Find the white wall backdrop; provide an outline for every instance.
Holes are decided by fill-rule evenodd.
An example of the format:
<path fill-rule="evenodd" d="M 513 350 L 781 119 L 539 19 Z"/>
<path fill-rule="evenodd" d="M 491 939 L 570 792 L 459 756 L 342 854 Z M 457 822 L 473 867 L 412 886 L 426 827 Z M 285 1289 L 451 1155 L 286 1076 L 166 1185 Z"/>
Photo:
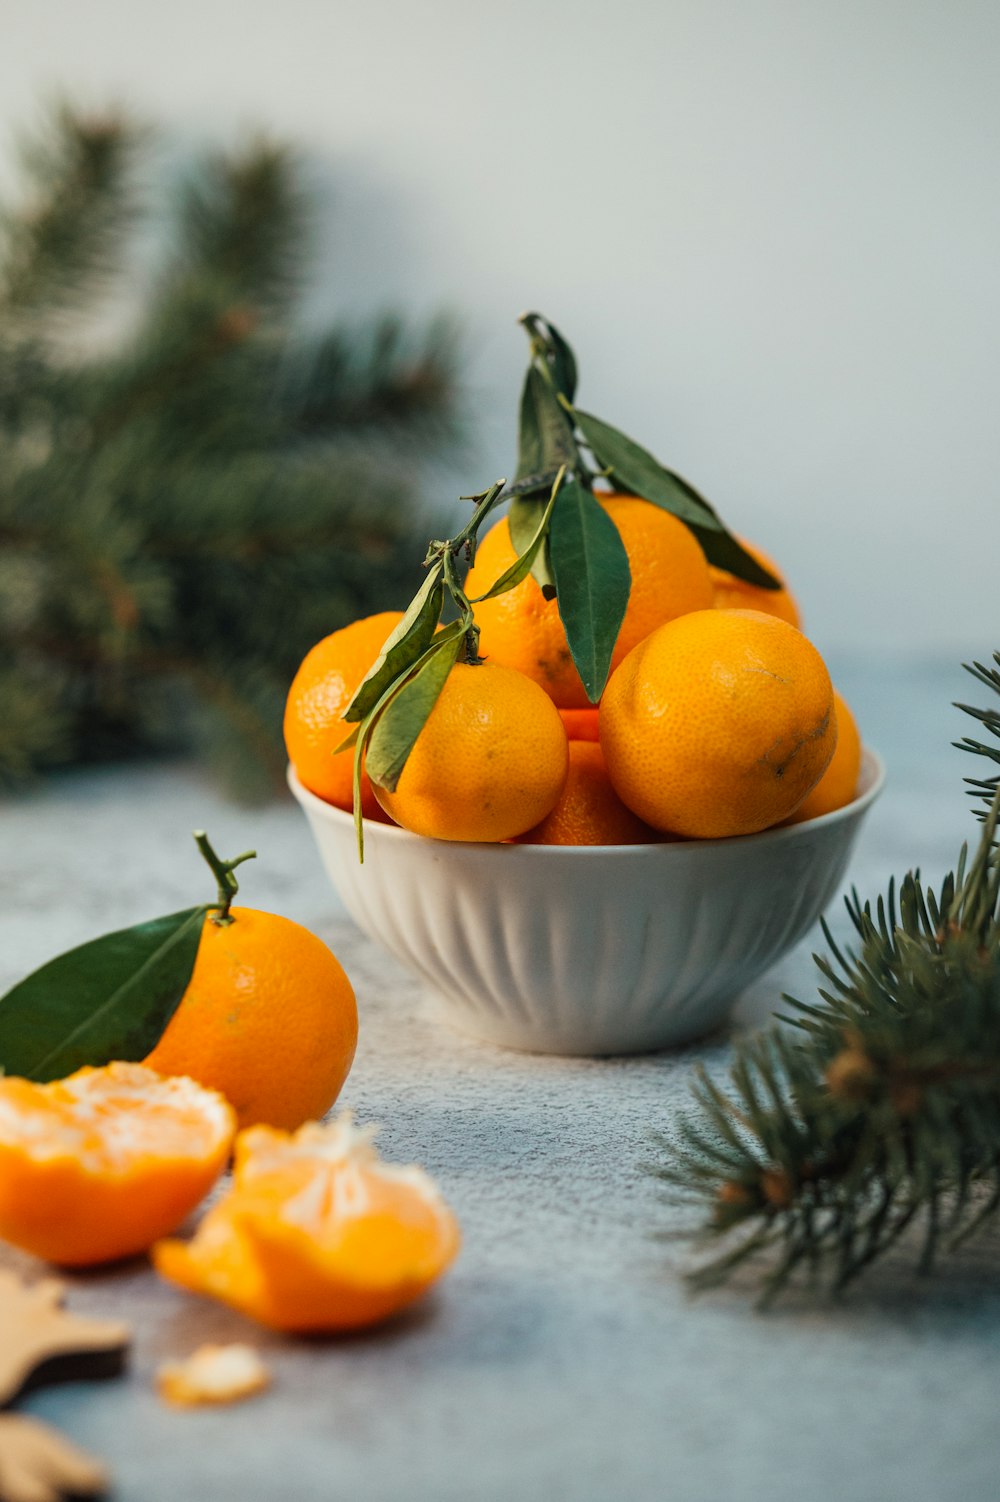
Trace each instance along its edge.
<path fill-rule="evenodd" d="M 511 467 L 515 397 L 525 349 L 513 318 L 526 305 L 546 311 L 574 341 L 583 364 L 582 401 L 639 437 L 706 490 L 733 525 L 775 553 L 805 604 L 809 632 L 826 648 L 983 654 L 1000 644 L 997 580 L 1000 546 L 1000 6 L 984 0 L 511 0 L 0 0 L 0 182 L 9 182 L 9 142 L 47 92 L 62 90 L 87 103 L 125 100 L 189 137 L 228 136 L 258 124 L 301 141 L 321 162 L 332 192 L 321 303 L 358 311 L 396 301 L 420 312 L 451 305 L 464 317 L 476 350 L 469 369 L 481 418 L 479 450 L 464 483 L 475 488 Z"/>

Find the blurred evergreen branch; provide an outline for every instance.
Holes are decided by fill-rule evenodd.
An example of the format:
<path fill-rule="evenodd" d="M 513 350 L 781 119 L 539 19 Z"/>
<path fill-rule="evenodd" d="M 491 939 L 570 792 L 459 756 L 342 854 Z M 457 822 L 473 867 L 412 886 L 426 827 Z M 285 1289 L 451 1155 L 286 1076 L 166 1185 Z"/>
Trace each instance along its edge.
<path fill-rule="evenodd" d="M 795 1031 L 773 1029 L 737 1044 L 727 1092 L 701 1071 L 694 1090 L 697 1109 L 681 1121 L 676 1138 L 659 1138 L 666 1159 L 654 1170 L 684 1202 L 701 1210 L 700 1225 L 690 1234 L 707 1257 L 689 1277 L 699 1290 L 726 1282 L 742 1264 L 764 1264 L 760 1277 L 761 1303 L 770 1302 L 798 1272 L 838 1293 L 913 1228 L 920 1230 L 920 1271 L 930 1272 L 940 1253 L 967 1239 L 1000 1210 L 1000 852 L 996 841 L 1000 788 L 994 778 L 966 780 L 988 804 L 978 845 L 971 858 L 964 845 L 956 867 L 934 892 L 912 871 L 873 906 L 853 894 L 846 905 L 858 939 L 855 948 L 839 948 L 825 922 L 823 928 L 832 958 L 815 956 L 823 981 L 816 1004 L 789 999 Z M 1000 742 L 1000 713 L 960 705 L 983 725 Z M 996 763 L 997 746 L 965 738 L 959 746 Z M 976 664 L 973 676 L 1000 695 L 1000 674 Z"/>
<path fill-rule="evenodd" d="M 169 204 L 171 233 L 132 325 L 115 343 L 79 337 L 79 329 L 128 278 L 134 230 L 149 206 L 138 185 L 148 164 L 150 136 L 124 118 L 89 119 L 61 106 L 24 151 L 24 199 L 0 215 L 0 677 L 6 710 L 0 729 L 0 780 L 16 780 L 47 764 L 198 744 L 212 752 L 236 790 L 253 795 L 281 776 L 280 711 L 291 674 L 314 640 L 358 616 L 394 605 L 405 595 L 428 525 L 419 512 L 419 467 L 459 438 L 457 334 L 446 319 L 416 329 L 390 314 L 367 325 L 301 333 L 295 321 L 310 259 L 311 214 L 294 154 L 266 140 L 192 164 Z"/>

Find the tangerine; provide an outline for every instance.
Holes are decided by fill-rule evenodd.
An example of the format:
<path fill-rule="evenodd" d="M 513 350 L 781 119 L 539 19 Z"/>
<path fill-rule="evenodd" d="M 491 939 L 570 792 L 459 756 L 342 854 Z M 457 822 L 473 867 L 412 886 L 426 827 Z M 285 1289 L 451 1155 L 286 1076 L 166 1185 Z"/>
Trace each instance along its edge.
<path fill-rule="evenodd" d="M 702 550 L 690 530 L 673 515 L 651 503 L 633 496 L 602 494 L 597 498 L 619 531 L 629 562 L 632 578 L 628 604 L 611 660 L 612 672 L 634 646 L 664 621 L 712 605 L 712 584 Z M 546 600 L 534 577 L 529 576 L 513 589 L 472 606 L 482 633 L 481 649 L 490 662 L 519 670 L 540 685 L 560 708 L 586 708 L 591 704 L 571 656 L 556 600 Z M 480 543 L 464 586 L 470 600 L 485 593 L 516 557 L 506 517 L 489 530 Z"/>
<path fill-rule="evenodd" d="M 335 1101 L 353 1063 L 358 1027 L 356 1000 L 346 973 L 325 943 L 304 927 L 282 916 L 234 906 L 225 924 L 206 916 L 191 978 L 182 999 L 156 1046 L 143 1062 L 165 1075 L 186 1075 L 222 1093 L 232 1103 L 241 1127 L 262 1123 L 291 1129 L 326 1113 Z"/>
<path fill-rule="evenodd" d="M 554 845 L 625 845 L 655 842 L 660 836 L 621 802 L 610 781 L 600 745 L 586 740 L 571 740 L 569 744 L 569 763 L 566 781 L 554 808 L 539 824 L 518 838 L 518 843 Z"/>
<path fill-rule="evenodd" d="M 789 822 L 800 822 L 827 814 L 850 803 L 856 795 L 861 766 L 862 745 L 857 723 L 850 709 L 840 694 L 834 690 L 835 713 L 838 730 L 836 748 L 832 759 L 820 780 L 791 816 Z"/>
<path fill-rule="evenodd" d="M 832 685 L 820 654 L 801 632 L 779 618 L 756 611 L 713 609 L 689 614 L 660 627 L 634 649 L 610 679 L 600 706 L 600 737 L 611 782 L 626 805 L 655 828 L 693 838 L 714 838 L 753 833 L 785 819 L 817 784 L 833 755 L 837 737 Z"/>
<path fill-rule="evenodd" d="M 586 741 L 597 742 L 599 738 L 599 712 L 597 707 L 582 709 L 564 709 L 559 711 L 569 741 Z"/>
<path fill-rule="evenodd" d="M 203 1198 L 225 1167 L 236 1127 L 233 1110 L 219 1094 L 185 1078 L 166 1079 L 139 1064 L 113 1063 L 101 1068 L 83 1068 L 64 1079 L 41 1085 L 16 1076 L 0 1079 L 0 1237 L 37 1256 L 67 1266 L 88 1265 L 135 1255 L 175 1228 Z"/>
<path fill-rule="evenodd" d="M 376 786 L 376 794 L 386 812 L 405 829 L 432 838 L 460 841 L 502 841 L 523 833 L 549 814 L 563 788 L 568 764 L 567 736 L 557 710 L 538 684 L 515 669 L 487 662 L 479 665 L 455 664 L 403 768 L 395 792 Z"/>
<path fill-rule="evenodd" d="M 773 575 L 781 581 L 781 589 L 773 590 L 754 585 L 722 569 L 710 565 L 709 570 L 712 581 L 715 607 L 729 609 L 754 609 L 777 617 L 800 629 L 801 619 L 797 602 L 788 589 L 780 571 L 768 555 L 744 539 L 738 538 L 744 549 Z"/>
<path fill-rule="evenodd" d="M 362 1327 L 388 1317 L 420 1296 L 454 1259 L 459 1245 L 458 1223 L 430 1178 L 420 1168 L 385 1165 L 377 1158 L 370 1131 L 358 1131 L 347 1112 L 331 1125 L 308 1124 L 293 1135 L 260 1127 L 240 1134 L 236 1146 L 233 1189 L 207 1212 L 190 1243 L 167 1239 L 153 1249 L 154 1265 L 164 1277 L 192 1291 L 213 1296 L 273 1328 L 284 1331 L 334 1331 Z"/>
<path fill-rule="evenodd" d="M 304 787 L 326 801 L 348 810 L 353 808 L 353 750 L 335 751 L 354 728 L 342 719 L 343 712 L 380 652 L 384 643 L 403 615 L 390 610 L 362 618 L 320 640 L 306 655 L 290 686 L 284 716 L 284 737 L 289 760 Z M 361 801 L 364 817 L 385 820 L 365 772 L 361 776 Z"/>

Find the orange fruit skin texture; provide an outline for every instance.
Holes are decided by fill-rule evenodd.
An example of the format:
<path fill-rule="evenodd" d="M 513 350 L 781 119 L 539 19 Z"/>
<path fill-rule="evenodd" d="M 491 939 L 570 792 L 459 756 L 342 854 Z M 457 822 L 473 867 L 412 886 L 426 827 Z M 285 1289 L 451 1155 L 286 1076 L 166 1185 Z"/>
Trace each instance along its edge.
<path fill-rule="evenodd" d="M 358 620 L 324 638 L 308 652 L 291 683 L 284 715 L 284 738 L 289 759 L 303 785 L 317 796 L 348 811 L 353 808 L 353 749 L 332 754 L 354 727 L 342 720 L 342 713 L 379 654 L 384 642 L 403 616 L 398 612 L 383 612 Z M 361 773 L 361 798 L 363 816 L 384 821 L 384 816 L 374 796 L 367 774 Z"/>
<path fill-rule="evenodd" d="M 358 1031 L 357 1005 L 351 983 L 330 949 L 310 931 L 284 917 L 234 906 L 231 924 L 219 926 L 206 916 L 192 975 L 183 998 L 160 1040 L 144 1062 L 165 1075 L 184 1074 L 220 1092 L 233 1104 L 241 1128 L 262 1122 L 289 1130 L 326 1113 L 334 1103 L 353 1063 Z"/>
<path fill-rule="evenodd" d="M 753 611 L 715 609 L 688 615 L 658 629 L 639 645 L 610 679 L 601 704 L 600 735 L 610 778 L 622 801 L 653 827 L 691 838 L 716 838 L 754 833 L 787 818 L 818 782 L 834 754 L 836 734 L 832 684 L 819 652 L 797 629 L 773 616 Z"/>
<path fill-rule="evenodd" d="M 797 602 L 784 583 L 783 574 L 767 554 L 743 538 L 738 538 L 743 546 L 757 561 L 782 582 L 782 589 L 770 590 L 749 583 L 715 566 L 709 566 L 714 593 L 714 602 L 717 608 L 734 609 L 752 609 L 774 615 L 801 630 L 801 617 Z"/>
<path fill-rule="evenodd" d="M 99 1069 L 85 1068 L 63 1080 L 42 1086 L 14 1076 L 0 1080 L 0 1237 L 34 1255 L 64 1266 L 85 1266 L 136 1255 L 176 1227 L 204 1197 L 226 1166 L 236 1126 L 231 1107 L 218 1095 L 187 1080 L 166 1080 L 140 1065 L 114 1063 Z"/>
<path fill-rule="evenodd" d="M 213 1296 L 276 1330 L 292 1332 L 327 1332 L 357 1329 L 385 1319 L 421 1296 L 455 1258 L 461 1241 L 457 1222 L 430 1179 L 420 1169 L 388 1166 L 378 1161 L 368 1135 L 356 1131 L 347 1115 L 329 1125 L 307 1124 L 294 1137 L 262 1127 L 240 1135 L 237 1141 L 233 1189 L 207 1212 L 191 1242 L 166 1240 L 153 1249 L 154 1265 L 164 1277 L 192 1291 Z"/>
<path fill-rule="evenodd" d="M 657 506 L 632 496 L 602 495 L 598 499 L 618 529 L 629 560 L 632 578 L 629 600 L 610 665 L 614 671 L 629 651 L 656 627 L 684 613 L 712 606 L 712 583 L 700 545 L 686 526 Z M 481 632 L 480 651 L 490 662 L 518 669 L 545 689 L 560 709 L 587 708 L 590 703 L 569 651 L 556 600 L 547 601 L 531 575 L 516 588 L 472 607 Z M 490 529 L 481 542 L 464 585 L 470 600 L 485 593 L 516 557 L 506 518 Z"/>
<path fill-rule="evenodd" d="M 800 822 L 818 817 L 845 806 L 856 796 L 861 767 L 862 743 L 857 723 L 850 709 L 840 694 L 835 689 L 834 698 L 838 735 L 834 755 L 821 779 L 793 813 L 788 822 Z"/>
<path fill-rule="evenodd" d="M 599 738 L 599 712 L 596 706 L 585 709 L 564 709 L 559 711 L 567 735 L 570 741 L 584 741 L 597 742 Z"/>
<path fill-rule="evenodd" d="M 554 806 L 565 781 L 568 763 L 568 740 L 556 707 L 535 682 L 513 669 L 488 663 L 476 666 L 459 663 L 452 668 L 441 693 L 406 762 L 395 791 L 375 790 L 385 810 L 400 826 L 423 836 L 456 841 L 503 841 L 525 832 L 543 819 Z"/>
<path fill-rule="evenodd" d="M 563 790 L 554 808 L 537 826 L 518 838 L 519 843 L 574 846 L 591 845 L 626 845 L 657 842 L 661 836 L 629 810 L 618 796 L 609 779 L 600 745 L 590 741 L 570 741 L 568 773 Z"/>

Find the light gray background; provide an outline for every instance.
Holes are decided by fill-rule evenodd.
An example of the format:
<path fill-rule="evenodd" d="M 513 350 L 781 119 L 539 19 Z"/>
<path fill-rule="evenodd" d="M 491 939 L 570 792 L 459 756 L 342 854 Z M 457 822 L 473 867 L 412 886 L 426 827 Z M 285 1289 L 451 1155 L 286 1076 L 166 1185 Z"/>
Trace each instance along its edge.
<path fill-rule="evenodd" d="M 477 488 L 511 467 L 515 395 L 525 347 L 513 320 L 524 306 L 541 307 L 574 338 L 584 363 L 583 401 L 636 434 L 703 487 L 737 528 L 778 554 L 805 604 L 807 628 L 821 646 L 932 647 L 953 656 L 981 650 L 994 634 L 1000 344 L 1000 199 L 998 192 L 1000 9 L 989 0 L 661 0 L 511 0 L 490 4 L 458 0 L 86 0 L 0 0 L 0 185 L 10 180 L 10 134 L 32 116 L 42 90 L 64 87 L 86 102 L 128 101 L 191 141 L 265 124 L 304 143 L 330 204 L 317 309 L 358 313 L 389 301 L 419 310 L 455 306 L 477 343 L 470 373 L 481 418 L 479 449 L 452 489 Z"/>

